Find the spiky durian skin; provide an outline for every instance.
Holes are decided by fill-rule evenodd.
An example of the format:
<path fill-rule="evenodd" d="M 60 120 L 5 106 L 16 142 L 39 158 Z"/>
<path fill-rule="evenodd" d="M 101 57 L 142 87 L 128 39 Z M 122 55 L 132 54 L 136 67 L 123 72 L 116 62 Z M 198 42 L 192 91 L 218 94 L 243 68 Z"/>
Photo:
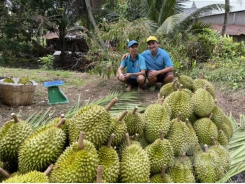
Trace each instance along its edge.
<path fill-rule="evenodd" d="M 182 121 L 184 121 L 192 115 L 193 111 L 193 106 L 191 102 L 191 98 L 186 92 L 182 91 L 177 91 L 172 93 L 165 99 L 166 104 L 167 103 L 168 103 L 172 111 L 171 115 L 171 119 L 173 119 L 177 117 L 180 111 L 182 113 L 181 118 Z"/>
<path fill-rule="evenodd" d="M 26 173 L 35 170 L 40 171 L 44 171 L 50 164 L 54 163 L 59 156 L 63 151 L 64 146 L 66 137 L 64 131 L 58 128 L 54 127 L 49 127 L 36 132 L 27 138 L 23 143 L 20 148 L 19 155 L 19 171 L 22 173 Z"/>
<path fill-rule="evenodd" d="M 0 132 L 0 160 L 5 161 L 16 163 L 18 162 L 18 154 L 20 147 L 20 146 L 29 135 L 32 134 L 32 127 L 27 123 L 25 121 L 19 120 L 20 121 L 16 123 L 13 121 L 8 122 L 1 127 Z"/>
<path fill-rule="evenodd" d="M 98 152 L 99 160 L 99 165 L 102 165 L 103 167 L 103 172 L 102 176 L 103 180 L 107 181 L 108 183 L 112 183 L 116 182 L 119 176 L 120 167 L 119 158 L 119 157 L 116 151 L 111 147 L 109 148 L 105 146 L 101 146 Z"/>
<path fill-rule="evenodd" d="M 69 127 L 69 134 L 70 142 L 78 141 L 78 137 L 81 131 L 86 132 L 86 136 L 85 139 L 90 141 L 97 147 L 101 146 L 108 138 L 110 134 L 111 130 L 111 116 L 109 112 L 105 110 L 105 108 L 99 105 L 94 104 L 82 108 L 79 110 L 77 112 L 70 120 Z"/>
<path fill-rule="evenodd" d="M 224 170 L 226 172 L 228 171 L 231 165 L 231 157 L 227 149 L 221 145 L 214 145 L 210 147 L 209 150 L 210 153 L 215 152 L 220 159 L 220 164 L 222 165 L 220 165 Z"/>
<path fill-rule="evenodd" d="M 116 150 L 119 156 L 120 161 L 121 160 L 123 151 L 127 148 L 127 143 L 125 139 L 117 148 Z M 136 144 L 141 147 L 142 147 L 140 142 L 135 140 L 130 140 L 130 144 Z"/>
<path fill-rule="evenodd" d="M 213 138 L 216 140 L 218 139 L 218 130 L 215 124 L 208 118 L 201 118 L 195 122 L 193 127 L 195 131 L 199 141 L 199 143 L 204 145 L 205 144 L 209 145 L 213 145 L 212 137 Z"/>
<path fill-rule="evenodd" d="M 218 140 L 219 144 L 220 144 L 225 147 L 229 144 L 229 141 L 226 135 L 223 130 L 219 130 L 218 133 Z"/>
<path fill-rule="evenodd" d="M 168 166 L 174 157 L 174 152 L 172 147 L 169 141 L 166 139 L 162 140 L 158 139 L 151 144 L 145 148 L 146 151 L 148 155 L 150 162 L 150 168 L 151 174 L 160 173 L 162 169 L 162 167 L 165 163 Z"/>
<path fill-rule="evenodd" d="M 161 175 L 161 174 L 156 174 L 151 177 L 150 178 L 150 183 L 173 183 L 173 181 L 170 175 L 166 174 L 165 174 L 163 179 Z"/>
<path fill-rule="evenodd" d="M 195 178 L 193 174 L 193 169 L 191 161 L 188 157 L 183 158 L 183 160 L 181 163 L 181 159 L 182 158 L 178 157 L 174 159 L 173 164 L 173 165 L 169 167 L 169 173 L 174 183 L 195 183 Z"/>
<path fill-rule="evenodd" d="M 122 154 L 121 169 L 120 178 L 121 176 L 121 181 L 124 183 L 145 183 L 149 181 L 150 171 L 150 164 L 149 159 L 147 153 L 143 150 L 141 146 L 135 144 L 129 145 L 131 146 L 126 147 Z"/>
<path fill-rule="evenodd" d="M 160 89 L 159 94 L 160 92 L 160 97 L 164 97 L 165 98 L 173 92 L 176 91 L 176 87 L 175 89 L 174 84 L 173 82 L 169 83 L 168 83 L 162 86 Z"/>
<path fill-rule="evenodd" d="M 172 146 L 174 151 L 174 155 L 177 156 L 181 155 L 189 149 L 191 145 L 189 144 L 191 143 L 190 136 L 190 132 L 188 128 L 185 123 L 181 121 L 179 122 L 178 123 L 177 119 L 173 119 L 172 122 L 172 126 L 167 137 L 170 142 Z"/>
<path fill-rule="evenodd" d="M 233 126 L 231 121 L 227 115 L 225 115 L 224 118 L 224 123 L 222 127 L 221 128 L 227 136 L 228 140 L 230 140 L 231 136 L 232 138 L 233 132 Z"/>
<path fill-rule="evenodd" d="M 113 133 L 115 135 L 113 139 L 112 144 L 113 146 L 117 146 L 125 139 L 125 135 L 127 131 L 127 127 L 124 121 L 118 121 L 118 118 L 114 117 L 112 117 L 111 130 L 111 134 Z"/>
<path fill-rule="evenodd" d="M 144 134 L 137 136 L 135 140 L 139 142 L 142 147 L 143 148 L 147 147 L 149 144 L 146 139 L 145 136 L 144 130 L 143 133 Z"/>
<path fill-rule="evenodd" d="M 186 75 L 181 75 L 179 79 L 178 77 L 178 82 L 183 85 L 183 88 L 186 88 L 192 91 L 193 89 L 193 79 L 190 77 Z"/>
<path fill-rule="evenodd" d="M 150 104 L 146 109 L 144 113 L 145 119 L 145 134 L 146 140 L 150 143 L 154 142 L 155 140 L 159 138 L 159 129 L 161 129 L 163 133 L 163 135 L 165 135 L 167 134 L 169 130 L 171 125 L 170 118 L 166 110 L 162 105 L 158 104 Z"/>
<path fill-rule="evenodd" d="M 2 81 L 4 82 L 9 83 L 14 83 L 14 80 L 11 78 L 6 78 Z"/>
<path fill-rule="evenodd" d="M 138 113 L 133 114 L 132 112 L 128 112 L 124 118 L 125 123 L 127 127 L 127 131 L 129 134 L 130 135 L 135 135 L 136 133 L 140 135 L 143 133 L 144 125 L 143 121 L 141 119 L 138 114 Z"/>
<path fill-rule="evenodd" d="M 210 115 L 210 114 L 213 110 L 215 106 L 215 103 L 213 98 L 210 94 L 209 92 L 204 89 L 200 88 L 201 89 L 196 90 L 194 94 L 191 99 L 193 105 L 194 113 L 200 117 L 206 117 Z"/>
<path fill-rule="evenodd" d="M 16 175 L 2 182 L 5 183 L 49 183 L 48 175 L 47 177 L 44 173 L 36 171 L 32 171 L 30 172 L 29 172 L 25 174 Z"/>
<path fill-rule="evenodd" d="M 186 124 L 189 130 L 190 134 L 190 147 L 187 152 L 187 155 L 192 155 L 200 151 L 202 151 L 202 147 L 201 149 L 200 145 L 198 141 L 198 138 L 196 134 L 194 129 L 190 123 L 188 123 Z"/>
<path fill-rule="evenodd" d="M 214 99 L 216 94 L 214 86 L 207 80 L 205 79 L 196 79 L 194 80 L 193 81 L 193 90 L 194 92 L 200 88 L 204 88 L 205 85 L 207 85 L 207 90 L 213 97 Z"/>
<path fill-rule="evenodd" d="M 99 162 L 99 160 L 97 152 L 94 146 L 90 141 L 84 140 L 84 149 L 80 150 L 79 150 L 78 146 L 78 142 L 75 142 L 66 149 L 58 159 L 51 173 L 50 178 L 50 182 L 53 183 L 92 183 L 96 177 L 96 172 Z"/>
<path fill-rule="evenodd" d="M 24 84 L 24 85 L 28 84 L 32 84 L 29 78 L 24 76 L 20 78 L 18 82 L 18 84 Z"/>
<path fill-rule="evenodd" d="M 221 162 L 216 160 L 219 159 L 217 156 L 212 154 L 203 152 L 195 156 L 194 161 L 194 168 L 196 175 L 197 180 L 202 183 L 214 183 L 218 181 L 222 176 L 219 176 L 217 170 L 219 166 L 217 163 Z"/>

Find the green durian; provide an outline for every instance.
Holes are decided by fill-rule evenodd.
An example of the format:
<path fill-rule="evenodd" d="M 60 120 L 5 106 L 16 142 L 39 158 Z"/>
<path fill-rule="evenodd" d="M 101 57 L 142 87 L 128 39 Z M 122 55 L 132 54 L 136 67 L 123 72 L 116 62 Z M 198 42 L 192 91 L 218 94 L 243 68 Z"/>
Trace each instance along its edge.
<path fill-rule="evenodd" d="M 190 90 L 191 92 L 193 89 L 193 79 L 190 77 L 186 75 L 181 75 L 181 76 L 176 72 L 177 79 L 179 83 L 183 85 L 183 88 L 186 88 Z"/>
<path fill-rule="evenodd" d="M 24 76 L 19 79 L 18 84 L 24 84 L 25 85 L 32 84 L 31 80 L 30 82 L 29 76 Z"/>
<path fill-rule="evenodd" d="M 13 79 L 13 77 L 8 77 L 4 79 L 3 82 L 10 83 L 15 83 Z"/>
<path fill-rule="evenodd" d="M 156 174 L 150 177 L 150 183 L 173 183 L 173 181 L 170 175 L 166 173 L 166 170 L 167 166 L 165 163 L 162 168 L 161 174 Z"/>

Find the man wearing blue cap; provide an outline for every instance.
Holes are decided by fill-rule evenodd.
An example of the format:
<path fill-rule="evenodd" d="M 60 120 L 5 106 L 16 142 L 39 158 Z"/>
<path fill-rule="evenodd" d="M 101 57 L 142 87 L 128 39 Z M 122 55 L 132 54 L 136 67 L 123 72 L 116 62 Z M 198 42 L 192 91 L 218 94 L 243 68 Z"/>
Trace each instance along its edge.
<path fill-rule="evenodd" d="M 132 87 L 136 86 L 138 87 L 138 91 L 142 91 L 142 86 L 145 82 L 145 70 L 146 72 L 145 58 L 139 55 L 138 52 L 138 42 L 134 40 L 133 40 L 129 42 L 128 43 L 127 47 L 128 45 L 129 56 L 126 58 L 122 60 L 117 72 L 118 76 L 118 79 L 122 82 L 127 84 L 128 86 L 125 91 L 129 91 L 133 88 Z M 123 74 L 123 69 L 126 68 L 126 72 L 127 73 Z"/>

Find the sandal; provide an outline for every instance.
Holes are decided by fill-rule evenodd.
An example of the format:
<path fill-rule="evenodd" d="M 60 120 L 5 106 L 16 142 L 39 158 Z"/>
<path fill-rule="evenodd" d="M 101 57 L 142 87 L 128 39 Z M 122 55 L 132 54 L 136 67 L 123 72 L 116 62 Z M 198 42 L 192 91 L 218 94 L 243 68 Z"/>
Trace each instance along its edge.
<path fill-rule="evenodd" d="M 152 86 L 148 89 L 151 91 L 155 91 L 156 90 L 156 86 L 152 85 L 154 86 Z"/>

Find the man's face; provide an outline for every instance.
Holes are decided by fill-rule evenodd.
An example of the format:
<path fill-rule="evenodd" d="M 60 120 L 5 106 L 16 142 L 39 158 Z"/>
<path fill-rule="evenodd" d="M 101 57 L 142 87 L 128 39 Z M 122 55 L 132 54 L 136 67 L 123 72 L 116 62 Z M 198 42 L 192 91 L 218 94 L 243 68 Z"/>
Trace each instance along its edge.
<path fill-rule="evenodd" d="M 133 44 L 132 46 L 128 48 L 130 54 L 137 54 L 138 52 L 138 45 L 137 44 Z"/>
<path fill-rule="evenodd" d="M 147 42 L 148 49 L 152 52 L 157 51 L 158 47 L 158 42 L 154 41 L 151 41 Z"/>

